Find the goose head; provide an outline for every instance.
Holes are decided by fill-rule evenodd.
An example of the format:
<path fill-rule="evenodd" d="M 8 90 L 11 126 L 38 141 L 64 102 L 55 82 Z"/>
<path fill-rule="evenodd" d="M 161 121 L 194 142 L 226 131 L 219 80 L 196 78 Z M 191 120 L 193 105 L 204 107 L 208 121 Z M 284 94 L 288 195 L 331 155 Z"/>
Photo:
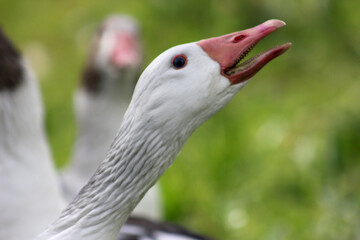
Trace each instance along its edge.
<path fill-rule="evenodd" d="M 94 48 L 95 54 L 94 58 L 98 66 L 105 69 L 110 68 L 109 71 L 120 71 L 126 69 L 138 68 L 138 67 L 142 62 L 142 51 L 139 34 L 139 27 L 136 21 L 129 16 L 121 15 L 115 15 L 108 17 L 98 29 L 94 42 Z"/>
<path fill-rule="evenodd" d="M 135 108 L 142 112 L 142 117 L 157 128 L 167 126 L 163 129 L 181 129 L 184 133 L 190 133 L 229 102 L 236 93 L 249 82 L 252 77 L 266 64 L 286 51 L 292 44 L 287 43 L 264 52 L 246 61 L 242 61 L 255 44 L 272 32 L 286 24 L 279 20 L 270 20 L 253 28 L 214 38 L 207 39 L 174 47 L 164 52 L 153 61 L 143 73 L 135 90 L 130 109 Z"/>
<path fill-rule="evenodd" d="M 91 48 L 91 52 L 82 77 L 82 88 L 86 89 L 88 93 L 105 94 L 109 95 L 109 92 L 119 92 L 121 89 L 121 95 L 126 95 L 129 99 L 140 73 L 143 61 L 143 51 L 139 31 L 139 27 L 135 19 L 126 15 L 111 15 L 102 22 L 93 38 Z"/>

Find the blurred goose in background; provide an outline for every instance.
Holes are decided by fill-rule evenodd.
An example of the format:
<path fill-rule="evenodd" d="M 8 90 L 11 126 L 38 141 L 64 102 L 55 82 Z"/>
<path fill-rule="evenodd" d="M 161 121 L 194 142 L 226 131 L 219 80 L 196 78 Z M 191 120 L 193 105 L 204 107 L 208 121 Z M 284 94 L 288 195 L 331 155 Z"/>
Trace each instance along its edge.
<path fill-rule="evenodd" d="M 63 211 L 58 219 L 35 239 L 68 240 L 72 239 L 83 240 L 112 240 L 116 238 L 120 229 L 132 211 L 145 194 L 155 183 L 172 163 L 191 134 L 203 123 L 228 103 L 264 65 L 282 54 L 290 47 L 290 43 L 284 44 L 266 51 L 246 61 L 242 61 L 255 44 L 275 30 L 285 25 L 281 20 L 270 20 L 253 28 L 219 37 L 173 47 L 160 55 L 149 65 L 141 75 L 119 130 L 105 158 L 89 181 L 71 203 Z M 146 236 L 138 239 L 150 239 Z"/>
<path fill-rule="evenodd" d="M 139 34 L 139 28 L 137 23 L 132 17 L 124 15 L 114 15 L 109 17 L 102 23 L 94 37 L 89 59 L 83 73 L 81 85 L 75 96 L 75 112 L 78 130 L 76 142 L 70 164 L 62 173 L 62 179 L 64 183 L 64 189 L 66 200 L 72 200 L 92 175 L 100 163 L 114 138 L 119 125 L 130 102 L 133 90 L 140 75 L 143 62 L 143 52 Z M 160 219 L 162 214 L 161 207 L 160 192 L 156 184 L 146 195 L 134 211 L 134 214 L 153 219 Z"/>
<path fill-rule="evenodd" d="M 0 240 L 19 240 L 32 239 L 48 225 L 49 221 L 53 221 L 65 206 L 57 180 L 57 175 L 52 160 L 44 130 L 42 101 L 36 79 L 30 68 L 19 53 L 0 29 L 0 227 Z"/>

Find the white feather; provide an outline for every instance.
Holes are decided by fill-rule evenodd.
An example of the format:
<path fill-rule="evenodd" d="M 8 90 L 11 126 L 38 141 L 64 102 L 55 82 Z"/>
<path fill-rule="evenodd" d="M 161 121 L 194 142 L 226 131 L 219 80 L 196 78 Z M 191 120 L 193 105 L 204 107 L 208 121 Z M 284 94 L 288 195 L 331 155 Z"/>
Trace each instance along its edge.
<path fill-rule="evenodd" d="M 126 113 L 118 133 L 105 159 L 87 184 L 69 206 L 63 211 L 61 215 L 46 231 L 39 235 L 37 239 L 69 240 L 74 239 L 110 239 L 116 239 L 118 232 L 136 205 L 148 190 L 158 179 L 172 163 L 193 131 L 228 102 L 245 84 L 230 85 L 228 79 L 221 75 L 219 69 L 219 64 L 213 60 L 195 43 L 178 46 L 168 50 L 155 59 L 146 69 L 140 78 L 135 90 L 132 100 Z M 171 67 L 172 58 L 179 54 L 185 54 L 188 58 L 188 65 L 180 71 Z"/>
<path fill-rule="evenodd" d="M 43 124 L 43 108 L 37 83 L 35 78 L 24 62 L 20 60 L 21 65 L 23 69 L 23 79 L 19 86 L 13 91 L 0 91 L 0 187 L 1 191 L 0 204 L 0 239 L 13 240 L 22 240 L 33 238 L 46 227 L 49 221 L 53 221 L 65 205 L 62 200 L 52 159 L 48 146 Z"/>

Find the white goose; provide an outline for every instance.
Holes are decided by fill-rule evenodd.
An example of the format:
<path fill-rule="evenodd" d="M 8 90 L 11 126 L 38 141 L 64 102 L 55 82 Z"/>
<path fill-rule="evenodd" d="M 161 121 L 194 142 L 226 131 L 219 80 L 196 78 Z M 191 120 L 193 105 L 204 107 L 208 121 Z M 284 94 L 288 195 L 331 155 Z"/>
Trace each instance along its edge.
<path fill-rule="evenodd" d="M 0 29 L 0 227 L 0 239 L 13 240 L 23 240 L 33 238 L 48 225 L 49 221 L 53 221 L 65 206 L 62 200 L 56 175 L 44 130 L 43 121 L 43 109 L 39 91 L 35 77 L 21 56 Z"/>
<path fill-rule="evenodd" d="M 56 180 L 56 175 L 46 140 L 43 128 L 43 113 L 40 95 L 36 80 L 30 69 L 8 39 L 0 32 L 0 197 L 0 239 L 15 240 L 25 240 L 32 239 L 52 221 L 61 211 L 65 205 L 61 197 L 58 184 Z M 189 239 L 206 239 L 183 228 L 170 224 L 151 221 L 135 217 L 130 217 L 124 227 L 118 239 L 127 240 L 141 239 L 145 236 L 163 237 L 169 240 L 169 237 L 178 236 Z"/>
<path fill-rule="evenodd" d="M 112 240 L 116 238 L 121 227 L 137 204 L 147 191 L 161 176 L 172 163 L 191 134 L 204 122 L 228 103 L 237 92 L 268 62 L 283 53 L 290 47 L 290 42 L 264 52 L 249 60 L 238 64 L 253 45 L 272 32 L 285 25 L 281 20 L 270 20 L 254 28 L 214 38 L 177 46 L 166 51 L 156 58 L 145 70 L 141 76 L 135 89 L 133 97 L 119 130 L 106 156 L 93 176 L 76 197 L 65 209 L 57 220 L 36 238 L 56 240 L 85 239 L 90 240 L 94 239 Z"/>
<path fill-rule="evenodd" d="M 70 166 L 63 171 L 62 178 L 64 183 L 65 195 L 68 200 L 72 200 L 89 179 L 95 171 L 104 157 L 119 127 L 119 125 L 130 102 L 133 90 L 140 75 L 143 60 L 143 56 L 139 34 L 139 27 L 135 20 L 129 16 L 123 15 L 114 15 L 107 18 L 100 26 L 94 38 L 89 61 L 88 61 L 83 74 L 82 83 L 75 96 L 75 111 L 78 129 L 78 133 L 73 155 L 70 162 Z M 145 196 L 134 211 L 135 214 L 154 219 L 160 219 L 161 215 L 161 207 L 159 190 L 155 184 Z"/>

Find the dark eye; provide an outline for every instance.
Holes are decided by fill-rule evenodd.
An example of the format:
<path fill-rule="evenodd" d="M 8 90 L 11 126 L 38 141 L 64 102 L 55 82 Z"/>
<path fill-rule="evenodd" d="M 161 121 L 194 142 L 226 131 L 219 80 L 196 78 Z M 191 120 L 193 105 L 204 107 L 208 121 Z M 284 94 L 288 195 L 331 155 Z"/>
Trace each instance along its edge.
<path fill-rule="evenodd" d="M 185 67 L 185 66 L 187 62 L 187 57 L 184 55 L 177 55 L 173 58 L 172 62 L 172 66 L 176 69 L 180 69 L 184 67 Z"/>

